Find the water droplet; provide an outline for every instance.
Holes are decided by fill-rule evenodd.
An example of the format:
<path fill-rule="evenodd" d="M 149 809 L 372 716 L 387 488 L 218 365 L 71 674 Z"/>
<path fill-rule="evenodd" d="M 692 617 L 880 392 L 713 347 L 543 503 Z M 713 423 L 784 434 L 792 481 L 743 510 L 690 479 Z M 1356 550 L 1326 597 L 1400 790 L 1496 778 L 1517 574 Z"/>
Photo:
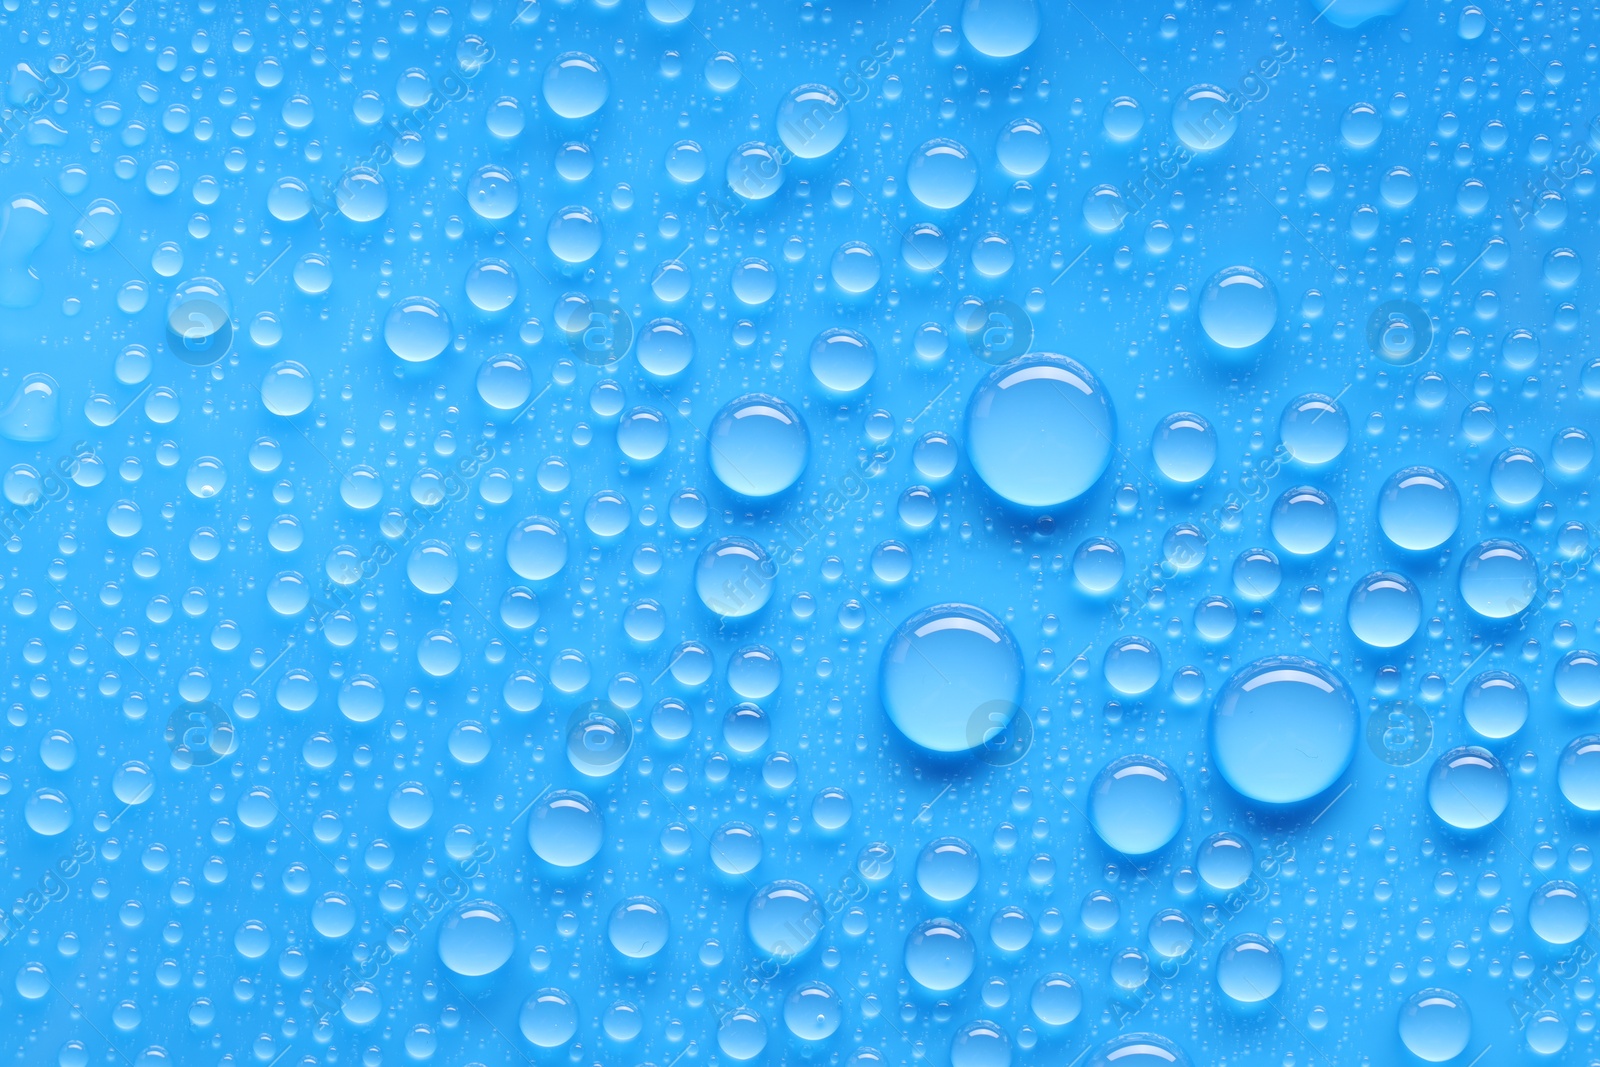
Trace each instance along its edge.
<path fill-rule="evenodd" d="M 835 393 L 850 394 L 859 391 L 870 381 L 876 366 L 876 353 L 869 341 L 859 333 L 851 329 L 833 328 L 820 333 L 811 345 L 809 365 L 812 375 L 823 388 Z"/>
<path fill-rule="evenodd" d="M 1463 696 L 1463 714 L 1468 725 L 1481 736 L 1494 740 L 1508 737 L 1520 730 L 1527 718 L 1530 700 L 1525 686 L 1513 675 L 1500 671 L 1489 671 L 1478 676 L 1467 687 Z"/>
<path fill-rule="evenodd" d="M 1538 589 L 1537 566 L 1532 554 L 1521 544 L 1507 539 L 1490 539 L 1476 545 L 1464 555 L 1460 568 L 1458 586 L 1463 601 L 1478 615 L 1491 619 L 1503 619 L 1519 614 L 1531 604 Z"/>
<path fill-rule="evenodd" d="M 519 1018 L 519 1028 L 526 1039 L 540 1048 L 556 1048 L 568 1043 L 577 1032 L 579 1021 L 577 1009 L 570 995 L 558 989 L 546 988 L 535 992 L 524 1001 Z"/>
<path fill-rule="evenodd" d="M 1202 329 L 1210 340 L 1225 350 L 1240 351 L 1252 348 L 1267 338 L 1275 327 L 1278 313 L 1277 297 L 1273 286 L 1261 273 L 1247 266 L 1231 266 L 1214 274 L 1203 289 L 1197 302 L 1197 312 Z"/>
<path fill-rule="evenodd" d="M 1158 424 L 1152 439 L 1152 454 L 1162 474 L 1180 484 L 1189 484 L 1204 478 L 1213 467 L 1217 453 L 1217 436 L 1209 422 L 1201 416 L 1190 412 L 1177 412 L 1164 417 Z"/>
<path fill-rule="evenodd" d="M 773 496 L 791 487 L 804 471 L 809 451 L 808 435 L 801 417 L 784 401 L 766 394 L 751 393 L 729 402 L 714 418 L 709 433 L 710 462 L 712 471 L 723 485 L 742 496 L 757 498 Z"/>
<path fill-rule="evenodd" d="M 540 516 L 529 516 L 514 526 L 507 539 L 506 556 L 507 563 L 516 574 L 526 579 L 540 581 L 551 577 L 560 572 L 566 565 L 568 549 L 566 534 L 558 523 Z"/>
<path fill-rule="evenodd" d="M 647 896 L 633 896 L 621 902 L 612 910 L 607 927 L 607 935 L 612 946 L 624 956 L 633 959 L 647 959 L 659 953 L 667 944 L 670 933 L 670 921 L 667 913 L 660 903 Z"/>
<path fill-rule="evenodd" d="M 1213 835 L 1201 844 L 1197 854 L 1197 865 L 1200 876 L 1211 887 L 1222 892 L 1228 892 L 1241 886 L 1250 878 L 1254 864 L 1253 852 L 1248 843 L 1236 833 L 1226 831 Z M 1155 926 L 1151 927 L 1152 944 L 1155 940 Z"/>
<path fill-rule="evenodd" d="M 565 119 L 581 119 L 592 115 L 604 105 L 609 95 L 609 79 L 603 67 L 591 56 L 581 52 L 571 51 L 560 54 L 546 69 L 542 82 L 544 100 L 555 114 Z"/>
<path fill-rule="evenodd" d="M 531 815 L 527 833 L 530 846 L 539 858 L 556 867 L 570 868 L 585 865 L 598 853 L 603 843 L 605 828 L 603 816 L 591 800 L 582 793 L 568 790 L 559 790 L 550 794 L 536 805 Z"/>
<path fill-rule="evenodd" d="M 1405 643 L 1415 634 L 1421 622 L 1423 605 L 1416 587 L 1408 578 L 1395 572 L 1379 571 L 1365 576 L 1352 587 L 1347 609 L 1347 617 L 1351 630 L 1358 639 L 1375 648 L 1393 648 Z"/>
<path fill-rule="evenodd" d="M 1191 86 L 1181 94 L 1172 111 L 1172 126 L 1180 141 L 1189 149 L 1196 152 L 1209 152 L 1220 148 L 1230 141 L 1238 127 L 1238 109 L 1230 95 L 1224 90 L 1214 85 L 1202 83 Z"/>
<path fill-rule="evenodd" d="M 1087 1067 L 1189 1067 L 1189 1059 L 1176 1044 L 1164 1037 L 1148 1033 L 1129 1033 L 1112 1038 L 1098 1047 L 1087 1063 Z"/>
<path fill-rule="evenodd" d="M 921 145 L 912 156 L 907 169 L 907 185 L 918 202 L 931 209 L 948 210 L 960 206 L 969 199 L 977 186 L 978 172 L 977 162 L 965 146 L 949 138 L 936 138 Z"/>
<path fill-rule="evenodd" d="M 756 891 L 747 907 L 746 928 L 753 944 L 764 954 L 786 963 L 805 954 L 815 942 L 822 929 L 823 913 L 816 896 L 808 886 L 794 880 L 780 880 L 767 884 Z"/>
<path fill-rule="evenodd" d="M 1554 673 L 1555 691 L 1568 706 L 1579 709 L 1586 709 L 1600 703 L 1600 655 L 1588 650 L 1578 649 L 1566 653 L 1557 664 Z"/>
<path fill-rule="evenodd" d="M 391 351 L 403 360 L 413 363 L 423 363 L 436 358 L 449 346 L 452 336 L 452 328 L 449 316 L 436 302 L 426 297 L 412 296 L 396 302 L 386 315 L 383 332 L 385 342 Z"/>
<path fill-rule="evenodd" d="M 481 900 L 462 903 L 452 909 L 442 924 L 438 941 L 438 950 L 441 962 L 455 974 L 470 977 L 487 975 L 496 971 L 508 961 L 515 948 L 516 931 L 511 919 L 500 907 L 490 902 Z"/>
<path fill-rule="evenodd" d="M 1036 352 L 996 369 L 975 389 L 966 414 L 968 457 L 985 485 L 1007 501 L 1027 507 L 1048 507 L 1072 501 L 1091 489 L 1105 471 L 1114 449 L 1116 422 L 1110 398 L 1098 379 L 1082 364 L 1063 356 Z M 1073 456 L 1073 463 L 1051 462 L 1050 457 Z"/>
<path fill-rule="evenodd" d="M 1146 855 L 1165 847 L 1182 828 L 1185 806 L 1182 784 L 1166 764 L 1151 756 L 1131 755 L 1119 758 L 1106 765 L 1096 777 L 1089 799 L 1089 818 L 1097 834 L 1108 847 L 1127 856 Z"/>
<path fill-rule="evenodd" d="M 1397 471 L 1388 478 L 1380 494 L 1378 509 L 1379 524 L 1387 538 L 1398 547 L 1412 551 L 1427 551 L 1438 547 L 1453 537 L 1459 524 L 1460 500 L 1455 484 L 1445 475 L 1432 467 L 1412 466 Z"/>
<path fill-rule="evenodd" d="M 1246 1005 L 1271 998 L 1281 988 L 1285 969 L 1283 960 L 1276 947 L 1266 938 L 1258 934 L 1246 933 L 1231 939 L 1219 954 L 1216 967 L 1216 980 L 1219 989 L 1232 1000 Z"/>
<path fill-rule="evenodd" d="M 1428 781 L 1428 800 L 1433 812 L 1448 825 L 1465 830 L 1475 830 L 1491 824 L 1502 814 L 1509 800 L 1510 785 L 1507 773 L 1497 758 L 1485 749 L 1466 745 L 1444 753 L 1435 764 Z"/>
<path fill-rule="evenodd" d="M 1233 788 L 1247 798 L 1269 804 L 1293 804 L 1315 796 L 1337 781 L 1354 757 L 1359 727 L 1354 699 L 1342 679 L 1330 669 L 1297 656 L 1276 656 L 1256 661 L 1238 671 L 1218 693 L 1211 715 L 1211 745 L 1220 773 Z"/>
<path fill-rule="evenodd" d="M 776 123 L 779 135 L 785 147 L 796 157 L 802 159 L 817 159 L 828 155 L 840 145 L 849 130 L 849 115 L 845 100 L 833 88 L 815 83 L 807 83 L 795 87 L 786 94 L 778 108 Z"/>
<path fill-rule="evenodd" d="M 17 443 L 42 443 L 54 440 L 61 431 L 60 390 L 55 380 L 48 374 L 35 372 L 25 375 L 14 391 L 4 409 L 0 409 L 0 436 Z"/>
<path fill-rule="evenodd" d="M 929 991 L 946 992 L 960 987 L 971 976 L 976 960 L 976 946 L 971 937 L 961 925 L 949 919 L 935 918 L 920 923 L 907 938 L 904 951 L 905 966 L 912 979 Z"/>
<path fill-rule="evenodd" d="M 1309 486 L 1301 486 L 1286 490 L 1275 503 L 1270 520 L 1271 529 L 1275 540 L 1286 551 L 1295 555 L 1313 555 L 1327 549 L 1338 532 L 1339 521 L 1336 507 L 1332 499 L 1322 490 Z"/>
<path fill-rule="evenodd" d="M 889 718 L 908 739 L 926 749 L 948 753 L 965 752 L 984 744 L 989 728 L 1007 725 L 1021 703 L 1023 670 L 1020 651 L 1008 629 L 998 619 L 979 608 L 961 604 L 942 604 L 924 609 L 904 621 L 886 646 L 880 668 L 880 695 Z"/>
<path fill-rule="evenodd" d="M 964 0 L 961 16 L 961 31 L 968 44 L 984 56 L 995 58 L 1007 58 L 1018 55 L 1033 45 L 1040 31 L 1040 17 L 1036 0 Z"/>

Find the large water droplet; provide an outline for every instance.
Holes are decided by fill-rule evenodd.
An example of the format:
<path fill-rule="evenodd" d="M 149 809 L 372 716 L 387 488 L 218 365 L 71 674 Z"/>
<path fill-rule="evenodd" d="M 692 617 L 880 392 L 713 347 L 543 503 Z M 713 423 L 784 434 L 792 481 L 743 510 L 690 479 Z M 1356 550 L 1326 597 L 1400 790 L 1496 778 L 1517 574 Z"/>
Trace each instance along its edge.
<path fill-rule="evenodd" d="M 972 844 L 958 837 L 949 836 L 936 839 L 923 848 L 918 857 L 915 873 L 918 885 L 930 898 L 940 902 L 949 903 L 965 899 L 977 886 L 981 870 L 981 862 Z"/>
<path fill-rule="evenodd" d="M 1379 524 L 1387 538 L 1398 547 L 1412 551 L 1426 551 L 1441 546 L 1453 536 L 1459 524 L 1460 498 L 1454 483 L 1444 474 L 1431 467 L 1411 466 L 1397 471 L 1388 478 L 1381 492 L 1378 507 Z"/>
<path fill-rule="evenodd" d="M 976 945 L 968 932 L 959 924 L 949 919 L 935 918 L 919 924 L 907 938 L 904 951 L 905 966 L 912 979 L 929 991 L 945 992 L 958 988 L 971 976 L 976 960 Z"/>
<path fill-rule="evenodd" d="M 569 994 L 559 989 L 547 988 L 536 991 L 525 1000 L 519 1016 L 519 1028 L 526 1039 L 540 1048 L 557 1048 L 568 1042 L 577 1032 L 579 1020 L 576 1006 Z"/>
<path fill-rule="evenodd" d="M 585 118 L 599 110 L 607 100 L 609 93 L 609 80 L 603 68 L 592 56 L 581 52 L 572 51 L 558 55 L 546 70 L 543 79 L 543 94 L 546 103 L 557 116 L 569 119 Z"/>
<path fill-rule="evenodd" d="M 1436 988 L 1421 990 L 1410 997 L 1401 1011 L 1398 1027 L 1402 1042 L 1411 1053 L 1428 1062 L 1443 1062 L 1454 1058 L 1466 1048 L 1471 1035 L 1471 1015 L 1464 1001 L 1456 993 Z"/>
<path fill-rule="evenodd" d="M 927 207 L 938 210 L 952 209 L 966 202 L 977 187 L 978 166 L 968 149 L 958 142 L 947 138 L 937 138 L 926 142 L 915 151 L 907 167 L 907 185 L 916 200 Z"/>
<path fill-rule="evenodd" d="M 1259 660 L 1238 671 L 1218 694 L 1211 715 L 1211 746 L 1221 775 L 1237 791 L 1249 799 L 1272 804 L 1290 804 L 1309 799 L 1331 786 L 1344 772 L 1355 755 L 1358 727 L 1355 701 L 1342 679 L 1328 668 L 1297 656 L 1278 656 Z"/>
<path fill-rule="evenodd" d="M 1318 554 L 1330 545 L 1338 531 L 1338 513 L 1332 498 L 1320 489 L 1309 486 L 1299 486 L 1285 491 L 1278 499 L 1271 514 L 1270 525 L 1274 538 L 1285 551 L 1301 556 Z"/>
<path fill-rule="evenodd" d="M 1096 832 L 1109 848 L 1129 856 L 1145 855 L 1161 849 L 1173 839 L 1182 827 L 1185 805 L 1182 785 L 1167 765 L 1152 756 L 1130 755 L 1112 761 L 1097 775 L 1090 794 L 1089 818 Z"/>
<path fill-rule="evenodd" d="M 61 431 L 60 388 L 50 375 L 36 371 L 24 376 L 4 408 L 0 410 L 0 436 L 17 443 L 44 443 L 55 439 Z"/>
<path fill-rule="evenodd" d="M 538 516 L 530 516 L 514 526 L 507 539 L 506 558 L 508 564 L 517 575 L 530 580 L 542 580 L 553 576 L 565 567 L 568 551 L 566 534 L 557 522 Z"/>
<path fill-rule="evenodd" d="M 1292 400 L 1286 405 L 1279 423 L 1280 437 L 1284 447 L 1295 460 L 1307 466 L 1317 466 L 1329 463 L 1341 455 L 1349 440 L 1349 424 L 1347 415 L 1336 399 L 1319 393 L 1307 393 Z"/>
<path fill-rule="evenodd" d="M 612 946 L 624 956 L 634 959 L 644 959 L 654 956 L 666 947 L 670 934 L 670 919 L 662 905 L 652 898 L 645 896 L 633 896 L 621 902 L 613 910 L 607 923 L 607 936 Z"/>
<path fill-rule="evenodd" d="M 821 931 L 823 920 L 821 905 L 809 887 L 795 880 L 778 880 L 762 887 L 755 892 L 747 908 L 747 930 L 752 941 L 760 951 L 780 961 L 788 961 L 803 955 L 815 942 Z"/>
<path fill-rule="evenodd" d="M 1493 823 L 1503 812 L 1509 800 L 1510 782 L 1504 767 L 1493 754 L 1482 748 L 1467 745 L 1444 753 L 1435 764 L 1428 781 L 1428 801 L 1434 813 L 1448 825 L 1465 830 L 1475 830 Z"/>
<path fill-rule="evenodd" d="M 1111 461 L 1117 424 L 1109 394 L 1085 366 L 1068 357 L 1036 352 L 995 369 L 974 391 L 966 415 L 968 457 L 986 485 L 1005 500 L 1028 507 L 1052 507 L 1078 498 L 1097 482 Z"/>
<path fill-rule="evenodd" d="M 795 157 L 802 159 L 818 159 L 834 151 L 849 131 L 849 116 L 845 100 L 834 89 L 821 84 L 807 83 L 790 90 L 779 105 L 776 122 L 779 135 L 785 146 Z"/>
<path fill-rule="evenodd" d="M 1158 424 L 1151 443 L 1152 453 L 1158 467 L 1165 476 L 1180 484 L 1189 484 L 1204 478 L 1214 466 L 1217 453 L 1217 437 L 1215 431 L 1204 417 L 1190 412 L 1177 412 L 1164 417 Z"/>
<path fill-rule="evenodd" d="M 1581 811 L 1589 812 L 1600 811 L 1600 735 L 1588 735 L 1574 739 L 1563 751 L 1558 768 L 1558 785 L 1566 800 Z"/>
<path fill-rule="evenodd" d="M 1088 1061 L 1087 1067 L 1189 1067 L 1190 1061 L 1175 1043 L 1164 1037 L 1149 1033 L 1131 1033 L 1114 1037 L 1099 1046 Z"/>
<path fill-rule="evenodd" d="M 1566 704 L 1576 709 L 1588 709 L 1600 702 L 1600 656 L 1591 650 L 1577 649 L 1565 654 L 1557 664 L 1554 671 L 1554 684 L 1557 693 Z"/>
<path fill-rule="evenodd" d="M 438 949 L 441 962 L 455 974 L 471 977 L 491 974 L 506 963 L 515 948 L 516 931 L 511 919 L 499 906 L 487 901 L 474 901 L 456 905 L 446 918 L 440 930 Z"/>
<path fill-rule="evenodd" d="M 1196 152 L 1209 152 L 1222 147 L 1230 141 L 1238 126 L 1238 109 L 1232 97 L 1224 90 L 1212 84 L 1202 83 L 1191 86 L 1180 95 L 1172 110 L 1173 129 L 1181 142 L 1189 149 Z"/>
<path fill-rule="evenodd" d="M 588 797 L 576 791 L 558 790 L 541 800 L 531 813 L 527 833 L 530 846 L 539 858 L 556 867 L 570 868 L 584 865 L 600 851 L 604 837 L 604 820 L 600 811 Z"/>
<path fill-rule="evenodd" d="M 1279 951 L 1266 937 L 1251 932 L 1232 938 L 1219 954 L 1216 967 L 1216 980 L 1219 989 L 1233 1001 L 1248 1004 L 1268 999 L 1278 991 L 1283 982 L 1285 967 Z"/>
<path fill-rule="evenodd" d="M 1368 645 L 1378 648 L 1392 648 L 1405 643 L 1416 633 L 1421 621 L 1423 604 L 1416 587 L 1407 577 L 1394 572 L 1380 571 L 1364 576 L 1352 588 L 1347 607 L 1347 620 L 1354 635 Z"/>
<path fill-rule="evenodd" d="M 964 604 L 940 604 L 923 610 L 906 619 L 886 645 L 880 668 L 880 696 L 889 718 L 910 741 L 933 751 L 949 753 L 964 752 L 985 744 L 993 730 L 1005 728 L 1021 704 L 1023 671 L 1020 650 L 1004 624 L 984 610 Z"/>
<path fill-rule="evenodd" d="M 1198 299 L 1197 310 L 1201 326 L 1208 338 L 1223 349 L 1236 351 L 1250 349 L 1269 336 L 1276 324 L 1278 312 L 1277 296 L 1272 285 L 1261 273 L 1247 266 L 1231 266 L 1218 272 L 1207 282 Z"/>
<path fill-rule="evenodd" d="M 1537 565 L 1531 552 L 1521 544 L 1507 539 L 1490 539 L 1476 545 L 1464 555 L 1460 568 L 1458 585 L 1463 601 L 1477 614 L 1490 619 L 1503 619 L 1519 614 L 1531 604 L 1538 589 Z"/>
<path fill-rule="evenodd" d="M 964 0 L 961 16 L 961 31 L 969 45 L 983 55 L 994 58 L 1006 58 L 1018 55 L 1033 45 L 1040 31 L 1040 16 L 1036 0 Z"/>
<path fill-rule="evenodd" d="M 1463 715 L 1468 725 L 1481 736 L 1496 740 L 1511 736 L 1521 729 L 1527 718 L 1529 707 L 1529 696 L 1526 688 L 1518 678 L 1506 672 L 1490 671 L 1477 676 L 1467 687 L 1463 696 Z"/>
<path fill-rule="evenodd" d="M 393 353 L 408 362 L 421 363 L 434 359 L 449 346 L 452 336 L 452 327 L 449 317 L 440 305 L 426 297 L 414 296 L 402 299 L 392 306 L 386 316 L 383 331 L 386 344 Z"/>
<path fill-rule="evenodd" d="M 713 420 L 708 437 L 711 468 L 716 477 L 729 489 L 746 497 L 761 498 L 772 496 L 789 488 L 798 480 L 807 462 L 809 447 L 805 424 L 791 406 L 776 397 L 759 393 L 751 393 L 728 402 Z"/>

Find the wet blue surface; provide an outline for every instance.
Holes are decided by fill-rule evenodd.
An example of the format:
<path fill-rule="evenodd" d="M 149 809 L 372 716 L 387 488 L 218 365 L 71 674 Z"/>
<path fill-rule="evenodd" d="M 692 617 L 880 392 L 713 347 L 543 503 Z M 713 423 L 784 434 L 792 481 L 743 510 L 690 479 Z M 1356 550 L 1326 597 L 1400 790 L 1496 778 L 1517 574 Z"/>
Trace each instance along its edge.
<path fill-rule="evenodd" d="M 7 0 L 0 13 L 5 103 L 0 143 L 0 630 L 7 715 L 0 746 L 0 850 L 13 908 L 0 933 L 0 1007 L 18 1064 L 681 1063 L 1232 1065 L 1595 1062 L 1593 840 L 1600 803 L 1600 645 L 1592 497 L 1600 370 L 1591 342 L 1596 23 L 1585 8 L 1370 0 L 1111 11 L 1015 0 L 850 5 L 606 2 L 74 7 Z"/>

